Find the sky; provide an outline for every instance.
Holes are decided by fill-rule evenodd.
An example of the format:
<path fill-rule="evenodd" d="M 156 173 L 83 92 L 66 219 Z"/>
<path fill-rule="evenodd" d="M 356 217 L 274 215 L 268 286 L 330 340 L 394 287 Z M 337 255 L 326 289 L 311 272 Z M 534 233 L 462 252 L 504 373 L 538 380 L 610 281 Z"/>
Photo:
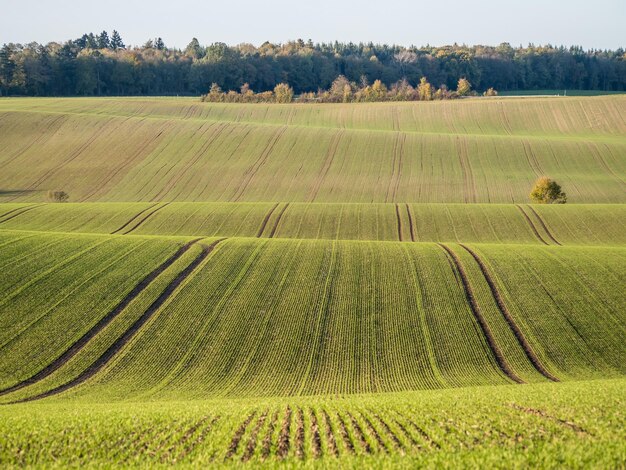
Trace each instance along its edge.
<path fill-rule="evenodd" d="M 224 0 L 220 1 L 162 0 L 108 0 L 101 2 L 85 0 L 0 0 L 0 43 L 59 42 L 79 37 L 86 32 L 119 31 L 126 45 L 141 45 L 149 39 L 161 36 L 168 47 L 184 48 L 194 36 L 204 45 L 219 41 L 233 45 L 246 42 L 259 45 L 265 41 L 284 42 L 300 38 L 317 42 L 343 41 L 414 45 L 478 44 L 495 45 L 505 42 L 515 46 L 528 44 L 579 45 L 586 49 L 614 49 L 626 46 L 626 0 L 525 0 L 521 1 L 497 0 L 448 0 L 444 2 L 413 0 L 376 1 L 364 0 L 318 0 L 311 2 L 292 0 Z"/>

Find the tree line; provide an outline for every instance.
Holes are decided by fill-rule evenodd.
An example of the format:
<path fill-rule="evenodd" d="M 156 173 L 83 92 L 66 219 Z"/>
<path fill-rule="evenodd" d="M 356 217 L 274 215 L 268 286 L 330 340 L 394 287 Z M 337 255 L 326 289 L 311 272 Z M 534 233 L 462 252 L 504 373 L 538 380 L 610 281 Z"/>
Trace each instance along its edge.
<path fill-rule="evenodd" d="M 414 87 L 405 79 L 400 80 L 388 88 L 381 80 L 375 80 L 373 84 L 369 85 L 365 77 L 362 77 L 361 83 L 351 82 L 344 76 L 340 74 L 333 82 L 328 90 L 321 89 L 316 92 L 304 92 L 297 96 L 291 86 L 286 83 L 280 83 L 276 85 L 273 91 L 254 92 L 246 82 L 239 91 L 230 90 L 225 93 L 217 83 L 213 83 L 208 93 L 201 97 L 202 102 L 255 103 L 289 103 L 294 101 L 301 102 L 342 103 L 396 101 L 423 101 L 453 99 L 469 96 L 476 96 L 478 93 L 472 89 L 470 82 L 464 78 L 459 79 L 456 90 L 449 90 L 446 85 L 442 85 L 436 90 L 426 77 L 422 77 L 418 85 Z M 497 96 L 497 90 L 490 88 L 482 94 L 488 96 Z"/>
<path fill-rule="evenodd" d="M 0 50 L 0 94 L 5 95 L 57 96 L 128 95 L 197 95 L 208 92 L 213 82 L 225 91 L 238 90 L 245 84 L 261 93 L 273 90 L 280 83 L 288 84 L 296 95 L 329 90 L 338 76 L 343 76 L 350 83 L 373 85 L 377 80 L 389 89 L 403 80 L 417 88 L 423 76 L 437 89 L 454 89 L 460 76 L 466 78 L 480 93 L 492 87 L 500 91 L 546 89 L 565 89 L 626 91 L 626 54 L 624 50 L 584 50 L 580 47 L 534 46 L 514 47 L 507 43 L 496 46 L 468 46 L 464 45 L 409 47 L 368 43 L 316 43 L 300 40 L 277 44 L 266 42 L 259 46 L 244 43 L 233 47 L 219 42 L 204 47 L 194 38 L 183 50 L 167 47 L 160 37 L 141 45 L 127 48 L 119 32 L 90 34 L 62 43 L 4 44 Z"/>

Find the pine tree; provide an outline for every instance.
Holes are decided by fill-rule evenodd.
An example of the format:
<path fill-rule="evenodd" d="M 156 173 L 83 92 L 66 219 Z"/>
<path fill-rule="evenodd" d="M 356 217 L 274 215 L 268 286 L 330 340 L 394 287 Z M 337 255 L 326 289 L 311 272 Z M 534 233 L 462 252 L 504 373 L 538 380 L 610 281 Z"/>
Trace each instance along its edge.
<path fill-rule="evenodd" d="M 161 37 L 157 37 L 154 43 L 154 47 L 158 50 L 163 50 L 165 49 L 165 45 L 164 42 Z"/>
<path fill-rule="evenodd" d="M 97 43 L 98 49 L 105 49 L 110 48 L 111 45 L 109 37 L 107 32 L 103 30 L 101 34 L 97 36 Z"/>
<path fill-rule="evenodd" d="M 115 30 L 113 30 L 112 36 L 111 38 L 110 45 L 113 50 L 122 49 L 126 48 L 119 33 Z"/>

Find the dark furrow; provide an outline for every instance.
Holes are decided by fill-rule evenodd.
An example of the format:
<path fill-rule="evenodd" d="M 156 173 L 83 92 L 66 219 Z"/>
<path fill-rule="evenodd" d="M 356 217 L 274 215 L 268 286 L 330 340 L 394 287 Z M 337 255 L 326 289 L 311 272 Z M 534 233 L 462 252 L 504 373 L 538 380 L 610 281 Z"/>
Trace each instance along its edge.
<path fill-rule="evenodd" d="M 404 447 L 399 439 L 389 426 L 387 422 L 386 422 L 376 413 L 372 413 L 374 417 L 380 424 L 384 430 L 391 440 L 394 446 L 398 451 L 403 452 Z"/>
<path fill-rule="evenodd" d="M 411 427 L 432 447 L 434 447 L 437 449 L 441 449 L 440 444 L 435 441 L 419 426 L 415 422 L 409 418 L 399 415 L 408 422 Z"/>
<path fill-rule="evenodd" d="M 258 435 L 267 417 L 268 412 L 267 410 L 262 413 L 257 422 L 251 433 L 243 455 L 241 461 L 246 462 L 251 459 L 254 453 L 256 447 Z"/>
<path fill-rule="evenodd" d="M 347 412 L 347 414 L 351 421 L 352 426 L 355 432 L 355 434 L 361 446 L 367 454 L 371 454 L 372 450 L 370 445 L 365 438 L 364 432 L 353 415 Z"/>
<path fill-rule="evenodd" d="M 296 429 L 294 446 L 295 448 L 295 457 L 301 460 L 305 458 L 304 449 L 304 415 L 302 409 L 298 408 L 296 415 Z"/>
<path fill-rule="evenodd" d="M 18 403 L 32 401 L 58 394 L 76 386 L 84 382 L 93 376 L 98 372 L 140 331 L 142 326 L 152 317 L 165 302 L 169 298 L 173 295 L 176 290 L 211 253 L 217 244 L 225 239 L 220 239 L 208 246 L 204 246 L 198 256 L 172 280 L 161 294 L 135 322 L 97 359 L 86 369 L 73 379 L 64 384 L 40 394 L 13 402 Z M 144 286 L 136 293 L 135 297 L 145 288 Z M 83 346 L 80 347 L 72 355 L 76 354 Z M 63 363 L 67 361 L 71 356 L 65 358 Z M 119 311 L 113 315 L 111 319 L 115 317 Z M 106 324 L 98 330 L 99 332 Z M 56 367 L 61 367 L 62 363 Z"/>
<path fill-rule="evenodd" d="M 182 436 L 176 442 L 171 444 L 166 451 L 162 454 L 160 459 L 162 463 L 168 462 L 172 463 L 176 461 L 175 453 L 178 447 L 184 446 L 198 430 L 203 425 L 210 419 L 210 416 L 205 416 L 188 428 Z"/>
<path fill-rule="evenodd" d="M 345 422 L 339 413 L 337 413 L 337 417 L 339 424 L 339 432 L 349 453 L 354 455 L 355 451 L 354 444 L 351 439 L 347 430 L 347 427 Z M 338 455 L 338 451 L 337 453 L 336 455 Z"/>
<path fill-rule="evenodd" d="M 476 320 L 479 325 L 498 366 L 505 375 L 515 382 L 520 383 L 524 383 L 510 368 L 496 342 L 494 337 L 485 320 L 476 301 L 466 273 L 460 261 L 455 253 L 450 248 L 443 244 L 437 244 L 447 253 L 450 259 L 454 264 L 459 274 L 465 293 L 466 298 L 470 306 Z"/>
<path fill-rule="evenodd" d="M 20 389 L 40 381 L 48 376 L 61 367 L 77 354 L 101 331 L 109 324 L 139 295 L 164 271 L 169 267 L 185 253 L 200 239 L 196 239 L 187 243 L 180 248 L 170 257 L 141 280 L 124 298 L 124 299 L 103 317 L 88 331 L 56 359 L 43 369 L 29 378 L 22 381 L 8 388 L 0 390 L 0 396 Z"/>
<path fill-rule="evenodd" d="M 156 213 L 170 204 L 169 202 L 158 207 L 140 220 L 133 226 L 129 229 L 122 233 L 124 234 L 124 235 L 132 232 L 135 230 Z"/>
<path fill-rule="evenodd" d="M 290 446 L 289 438 L 291 423 L 292 412 L 291 408 L 287 406 L 285 414 L 280 432 L 278 439 L 277 448 L 277 456 L 281 459 L 286 458 L 288 454 Z"/>
<path fill-rule="evenodd" d="M 322 410 L 322 414 L 324 418 L 324 425 L 329 454 L 338 457 L 339 453 L 338 447 L 335 439 L 334 432 L 332 425 L 331 419 L 326 410 Z"/>
<path fill-rule="evenodd" d="M 329 171 L 336 154 L 337 149 L 342 136 L 345 131 L 341 130 L 333 137 L 326 155 L 326 157 L 321 170 L 315 182 L 308 199 L 309 202 L 313 202 L 316 198 L 318 194 L 322 184 L 326 177 Z"/>
<path fill-rule="evenodd" d="M 317 416 L 314 410 L 310 408 L 309 413 L 311 425 L 311 442 L 312 446 L 313 458 L 318 459 L 321 455 L 322 452 L 321 441 Z"/>
<path fill-rule="evenodd" d="M 250 423 L 253 419 L 256 414 L 256 411 L 253 411 L 244 421 L 237 429 L 230 442 L 227 452 L 224 458 L 225 461 L 233 457 L 233 456 L 237 451 L 241 440 L 246 430 Z"/>
<path fill-rule="evenodd" d="M 590 432 L 581 427 L 574 423 L 551 415 L 541 410 L 525 407 L 512 403 L 511 406 L 515 409 L 547 419 L 549 419 L 559 423 L 560 424 L 573 430 L 578 433 L 592 435 Z"/>
<path fill-rule="evenodd" d="M 482 259 L 472 250 L 464 244 L 460 244 L 474 259 L 478 265 L 490 289 L 497 306 L 513 333 L 531 363 L 538 372 L 551 381 L 558 382 L 559 380 L 547 371 L 534 352 L 508 310 L 496 286 L 494 281 Z"/>
<path fill-rule="evenodd" d="M 419 449 L 421 449 L 421 447 L 417 441 L 414 438 L 408 431 L 405 426 L 396 419 L 393 419 L 395 423 L 409 441 L 413 447 L 415 447 Z"/>
<path fill-rule="evenodd" d="M 516 206 L 521 212 L 535 235 L 543 244 L 548 245 L 548 244 L 540 235 L 532 221 L 520 205 L 516 204 Z"/>
<path fill-rule="evenodd" d="M 405 204 L 408 217 L 410 231 L 411 239 L 412 242 L 415 242 L 415 236 L 414 225 L 412 215 L 408 203 L 406 204 Z"/>
<path fill-rule="evenodd" d="M 277 217 L 276 221 L 269 236 L 269 238 L 273 238 L 276 232 L 282 217 L 289 205 L 289 203 L 286 203 L 285 205 L 279 213 Z"/>
<path fill-rule="evenodd" d="M 13 212 L 13 215 L 11 215 L 5 219 L 0 221 L 0 225 L 1 224 L 19 216 L 29 211 L 41 206 L 43 204 L 38 204 L 38 205 L 26 207 L 27 208 L 19 208 L 22 209 L 20 212 L 16 213 Z M 4 214 L 7 215 L 9 214 Z"/>
<path fill-rule="evenodd" d="M 269 211 L 265 216 L 260 227 L 258 232 L 257 233 L 256 238 L 260 238 L 262 235 L 270 218 L 272 214 L 275 210 L 278 207 L 279 203 L 276 203 Z"/>
<path fill-rule="evenodd" d="M 360 414 L 365 423 L 366 426 L 369 432 L 374 438 L 379 448 L 386 453 L 389 453 L 389 450 L 387 446 L 380 435 L 367 416 L 361 412 Z"/>
<path fill-rule="evenodd" d="M 145 208 L 135 215 L 129 220 L 115 231 L 111 232 L 111 234 L 116 234 L 121 231 L 125 229 L 125 228 L 139 217 L 144 213 L 152 208 L 158 204 L 159 203 L 154 203 Z"/>
<path fill-rule="evenodd" d="M 397 221 L 397 225 L 398 237 L 399 241 L 403 241 L 402 232 L 402 223 L 400 213 L 399 206 L 396 202 L 395 207 L 395 209 Z"/>
<path fill-rule="evenodd" d="M 17 211 L 19 211 L 33 206 L 31 205 L 27 206 L 24 206 L 18 207 L 7 212 L 1 215 L 0 214 L 0 218 L 2 218 L 11 214 Z"/>
<path fill-rule="evenodd" d="M 275 411 L 268 425 L 268 428 L 262 443 L 261 455 L 261 459 L 265 460 L 269 457 L 271 450 L 272 438 L 273 434 L 278 418 L 278 411 Z"/>
<path fill-rule="evenodd" d="M 211 421 L 199 434 L 197 438 L 190 442 L 175 459 L 174 463 L 180 462 L 186 457 L 191 454 L 198 445 L 202 444 L 208 434 L 219 420 L 221 416 L 217 416 L 211 420 Z"/>
<path fill-rule="evenodd" d="M 562 246 L 554 237 L 551 233 L 541 216 L 537 213 L 531 205 L 527 205 L 528 209 L 535 215 L 542 227 L 550 239 L 557 245 Z"/>

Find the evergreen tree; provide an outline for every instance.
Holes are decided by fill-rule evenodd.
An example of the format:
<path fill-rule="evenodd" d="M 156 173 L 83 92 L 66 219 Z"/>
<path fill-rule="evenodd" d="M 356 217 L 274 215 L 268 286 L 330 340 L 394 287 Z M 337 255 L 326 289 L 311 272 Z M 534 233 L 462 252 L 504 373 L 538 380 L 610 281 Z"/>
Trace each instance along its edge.
<path fill-rule="evenodd" d="M 107 32 L 103 30 L 101 34 L 97 36 L 97 45 L 98 49 L 105 49 L 110 48 L 111 45 L 109 37 Z"/>
<path fill-rule="evenodd" d="M 163 50 L 165 49 L 165 45 L 164 42 L 161 37 L 159 37 L 155 39 L 154 44 L 154 48 L 158 50 Z"/>
<path fill-rule="evenodd" d="M 115 30 L 114 29 L 111 37 L 110 46 L 113 50 L 121 49 L 125 49 L 125 46 L 119 33 Z"/>

